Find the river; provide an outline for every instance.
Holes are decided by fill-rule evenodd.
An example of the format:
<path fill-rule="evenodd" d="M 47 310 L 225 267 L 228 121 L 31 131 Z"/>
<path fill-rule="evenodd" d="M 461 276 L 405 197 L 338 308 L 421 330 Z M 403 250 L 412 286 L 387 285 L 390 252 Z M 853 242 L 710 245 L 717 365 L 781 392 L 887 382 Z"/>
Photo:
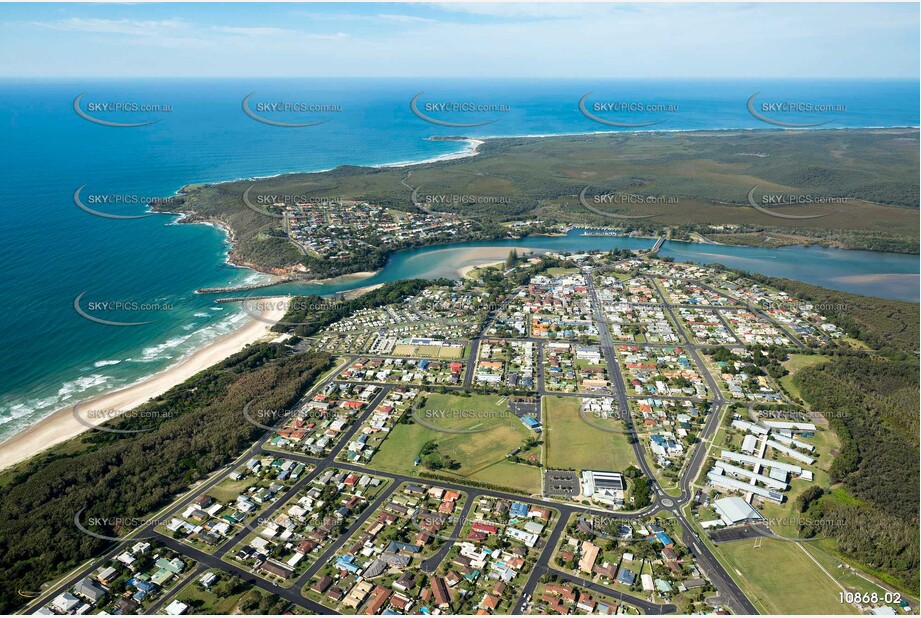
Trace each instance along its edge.
<path fill-rule="evenodd" d="M 666 241 L 659 252 L 659 256 L 700 263 L 718 263 L 729 267 L 771 276 L 793 279 L 837 290 L 890 299 L 919 302 L 919 256 L 902 254 L 838 249 L 813 246 L 793 246 L 778 248 L 748 247 L 674 241 Z M 653 239 L 610 236 L 584 236 L 585 230 L 577 227 L 564 236 L 535 236 L 519 239 L 468 242 L 405 250 L 394 253 L 383 269 L 368 278 L 348 277 L 321 284 L 283 284 L 259 290 L 257 294 L 306 294 L 329 295 L 356 288 L 412 278 L 457 278 L 459 268 L 502 260 L 513 247 L 523 250 L 569 252 L 621 249 L 649 249 L 655 244 Z M 489 253 L 486 248 L 495 248 Z"/>

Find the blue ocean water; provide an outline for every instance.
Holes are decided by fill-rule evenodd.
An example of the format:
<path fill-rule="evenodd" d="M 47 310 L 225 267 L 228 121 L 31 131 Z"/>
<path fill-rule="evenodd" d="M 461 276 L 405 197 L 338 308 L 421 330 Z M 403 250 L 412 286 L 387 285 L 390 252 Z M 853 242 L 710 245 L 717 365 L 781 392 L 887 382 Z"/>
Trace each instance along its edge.
<path fill-rule="evenodd" d="M 601 117 L 627 123 L 660 122 L 652 130 L 749 129 L 776 128 L 750 115 L 745 103 L 756 92 L 760 102 L 802 102 L 834 106 L 832 112 L 769 112 L 773 117 L 794 122 L 834 121 L 828 127 L 919 126 L 918 81 L 589 81 L 321 80 L 0 81 L 0 139 L 6 155 L 0 173 L 6 196 L 2 203 L 5 225 L 0 226 L 0 255 L 9 283 L 0 293 L 6 313 L 0 348 L 0 440 L 58 408 L 160 371 L 240 322 L 245 316 L 234 305 L 214 306 L 212 297 L 193 294 L 196 288 L 259 280 L 262 275 L 227 265 L 223 232 L 209 226 L 173 224 L 177 217 L 162 215 L 130 220 L 102 219 L 75 207 L 74 190 L 85 185 L 82 195 L 170 196 L 185 184 L 331 168 L 343 164 L 376 165 L 451 156 L 464 147 L 457 143 L 426 140 L 432 136 L 499 136 L 577 133 L 620 130 L 591 120 L 579 111 L 578 101 L 589 91 L 588 110 L 597 102 L 653 105 L 657 111 L 596 112 Z M 852 273 L 918 275 L 917 258 L 869 254 L 866 270 L 854 270 L 857 260 L 841 252 L 810 250 L 826 286 L 904 298 L 905 284 L 866 284 Z M 93 116 L 115 122 L 158 121 L 143 127 L 117 128 L 93 124 L 74 113 L 74 99 L 85 92 L 80 109 L 105 102 L 161 105 L 159 111 L 125 112 L 92 111 Z M 94 323 L 77 315 L 72 303 L 83 292 L 82 307 L 91 302 L 116 301 L 158 305 L 151 310 L 98 310 L 91 313 L 115 321 L 152 321 L 141 326 L 119 327 Z M 412 254 L 398 256 L 379 279 L 438 274 L 451 267 L 449 250 L 437 265 Z M 729 256 L 708 246 L 706 252 L 749 262 L 751 270 L 770 269 L 773 256 L 788 265 L 799 260 L 789 251 Z M 284 122 L 325 121 L 310 128 L 284 128 L 260 123 L 243 114 L 241 100 L 252 92 L 251 109 L 265 109 L 262 116 Z M 420 92 L 419 109 L 436 120 L 459 123 L 490 123 L 474 127 L 442 126 L 423 121 L 410 111 L 409 101 Z M 328 106 L 325 111 L 277 113 L 264 104 L 300 102 Z M 94 206 L 118 214 L 144 214 L 143 204 Z M 438 109 L 438 103 L 487 105 L 485 111 L 451 112 Z M 677 246 L 673 250 L 691 260 L 698 248 Z M 330 292 L 341 286 L 325 286 L 312 291 Z M 917 301 L 917 276 L 910 295 Z M 628 242 L 593 239 L 597 243 Z"/>

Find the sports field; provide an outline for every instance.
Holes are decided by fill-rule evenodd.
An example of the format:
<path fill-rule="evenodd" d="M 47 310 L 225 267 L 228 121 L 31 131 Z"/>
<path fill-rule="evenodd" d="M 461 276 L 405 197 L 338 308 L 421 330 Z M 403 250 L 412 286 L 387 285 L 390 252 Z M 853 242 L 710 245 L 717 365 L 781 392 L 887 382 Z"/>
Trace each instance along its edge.
<path fill-rule="evenodd" d="M 761 547 L 755 548 L 755 540 L 740 541 L 719 545 L 717 551 L 727 565 L 732 576 L 740 585 L 748 597 L 762 613 L 779 614 L 855 614 L 859 613 L 854 607 L 840 602 L 839 595 L 841 589 L 833 578 L 811 559 L 797 543 L 772 539 L 761 539 Z"/>
<path fill-rule="evenodd" d="M 540 472 L 538 467 L 508 462 L 505 457 L 527 438 L 535 435 L 507 408 L 507 399 L 493 395 L 475 395 L 465 397 L 449 394 L 428 394 L 426 404 L 414 414 L 415 421 L 411 424 L 397 423 L 372 461 L 375 468 L 411 475 L 422 470 L 413 464 L 425 443 L 432 441 L 436 442 L 438 452 L 459 462 L 460 467 L 454 470 L 438 470 L 437 473 L 458 477 L 459 483 L 466 479 L 509 487 L 535 493 L 540 490 Z"/>

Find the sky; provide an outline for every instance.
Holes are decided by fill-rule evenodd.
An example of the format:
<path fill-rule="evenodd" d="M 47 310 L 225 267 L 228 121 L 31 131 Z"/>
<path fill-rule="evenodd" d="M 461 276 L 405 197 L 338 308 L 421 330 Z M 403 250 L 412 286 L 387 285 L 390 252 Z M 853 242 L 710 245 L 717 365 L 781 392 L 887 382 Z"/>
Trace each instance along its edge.
<path fill-rule="evenodd" d="M 919 78 L 919 5 L 915 3 L 716 4 L 437 3 L 131 4 L 0 4 L 0 77 L 398 77 L 581 78 Z"/>

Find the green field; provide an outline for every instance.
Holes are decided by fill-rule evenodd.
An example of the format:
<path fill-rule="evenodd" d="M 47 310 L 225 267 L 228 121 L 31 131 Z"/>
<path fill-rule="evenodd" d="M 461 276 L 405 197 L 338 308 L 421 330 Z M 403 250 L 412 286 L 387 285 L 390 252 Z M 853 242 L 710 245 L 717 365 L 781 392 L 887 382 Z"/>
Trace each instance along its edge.
<path fill-rule="evenodd" d="M 547 269 L 546 274 L 550 276 L 560 276 L 564 275 L 575 274 L 579 272 L 579 268 L 570 268 L 555 267 Z"/>
<path fill-rule="evenodd" d="M 576 397 L 544 397 L 543 402 L 543 419 L 546 454 L 546 464 L 547 468 L 571 469 L 588 469 L 622 471 L 631 465 L 637 465 L 633 450 L 625 434 L 605 431 L 589 424 L 581 418 L 579 414 L 581 399 Z M 622 425 L 619 421 L 592 418 L 592 422 L 599 425 L 608 424 L 613 428 L 621 429 Z"/>
<path fill-rule="evenodd" d="M 804 368 L 829 360 L 829 357 L 822 355 L 790 354 L 788 360 L 783 362 L 783 366 L 790 373 L 780 378 L 779 382 L 791 397 L 798 399 L 802 398 L 799 390 L 792 381 L 797 372 Z"/>
<path fill-rule="evenodd" d="M 410 475 L 424 471 L 424 467 L 413 465 L 424 444 L 430 441 L 437 443 L 437 451 L 457 461 L 461 466 L 454 470 L 439 469 L 437 473 L 457 477 L 459 482 L 469 480 L 500 485 L 534 493 L 540 491 L 540 473 L 537 467 L 506 461 L 506 455 L 521 444 L 525 439 L 534 435 L 508 410 L 506 401 L 497 396 L 477 395 L 466 397 L 448 394 L 428 394 L 425 405 L 414 414 L 426 425 L 416 422 L 410 424 L 396 423 L 373 460 L 373 466 L 380 469 Z M 452 431 L 466 431 L 470 433 L 448 433 L 440 428 Z"/>
<path fill-rule="evenodd" d="M 235 481 L 228 478 L 223 480 L 208 491 L 208 495 L 212 496 L 215 501 L 226 504 L 236 499 L 238 495 L 252 485 L 269 486 L 269 481 L 261 482 L 257 479 L 250 477 L 245 477 Z"/>
<path fill-rule="evenodd" d="M 765 538 L 756 550 L 753 540 L 726 543 L 718 546 L 716 551 L 724 560 L 732 577 L 738 582 L 748 597 L 762 613 L 779 614 L 859 614 L 853 606 L 840 602 L 838 593 L 842 590 L 831 576 L 823 571 L 796 543 Z"/>
<path fill-rule="evenodd" d="M 191 613 L 208 615 L 217 614 L 231 614 L 238 613 L 237 606 L 241 598 L 252 588 L 249 584 L 241 585 L 241 590 L 237 593 L 222 599 L 212 592 L 204 589 L 198 584 L 196 578 L 177 594 L 175 599 L 189 605 L 192 611 Z"/>
<path fill-rule="evenodd" d="M 184 603 L 189 606 L 188 614 L 209 615 L 216 615 L 251 614 L 260 613 L 258 607 L 252 611 L 246 612 L 239 607 L 241 599 L 254 595 L 256 601 L 267 594 L 248 583 L 240 581 L 237 589 L 232 595 L 220 595 L 211 590 L 204 589 L 198 582 L 200 576 L 196 575 L 173 599 Z M 221 588 L 221 581 L 227 578 L 228 574 L 220 574 L 218 584 L 212 585 L 213 591 Z M 291 606 L 290 611 L 296 614 L 307 613 L 300 606 Z M 288 603 L 282 603 L 282 607 Z"/>
<path fill-rule="evenodd" d="M 414 357 L 437 358 L 456 359 L 463 358 L 465 350 L 463 346 L 450 347 L 437 345 L 419 345 L 401 344 L 394 347 L 393 355 L 398 356 L 409 356 Z"/>

